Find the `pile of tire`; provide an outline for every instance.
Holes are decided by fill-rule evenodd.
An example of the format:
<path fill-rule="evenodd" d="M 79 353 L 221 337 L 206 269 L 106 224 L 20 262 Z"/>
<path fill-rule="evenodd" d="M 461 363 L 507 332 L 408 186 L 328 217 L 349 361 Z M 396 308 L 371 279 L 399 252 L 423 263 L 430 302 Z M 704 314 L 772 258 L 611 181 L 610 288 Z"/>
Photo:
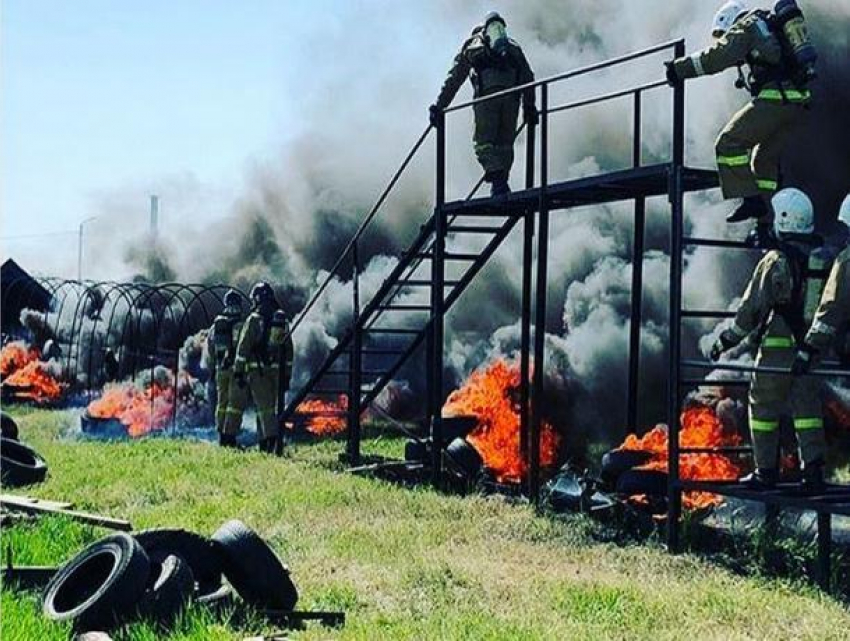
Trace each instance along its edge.
<path fill-rule="evenodd" d="M 606 488 L 626 497 L 640 495 L 646 495 L 652 497 L 666 497 L 668 474 L 664 471 L 643 467 L 653 459 L 653 454 L 649 451 L 616 449 L 608 452 L 602 457 L 601 477 Z"/>
<path fill-rule="evenodd" d="M 70 622 L 76 631 L 109 630 L 138 618 L 150 621 L 165 629 L 172 625 L 181 611 L 192 602 L 212 606 L 230 602 L 234 591 L 247 603 L 258 609 L 292 611 L 299 596 L 288 569 L 260 536 L 241 521 L 231 520 L 224 524 L 209 538 L 183 529 L 150 529 L 131 534 L 120 533 L 104 538 L 85 549 L 60 568 L 47 585 L 44 593 L 43 612 L 48 619 L 61 622 Z"/>
<path fill-rule="evenodd" d="M 45 480 L 48 470 L 47 463 L 33 448 L 19 441 L 19 431 L 17 423 L 11 416 L 3 412 L 0 416 L 0 426 L 2 430 L 0 437 L 0 482 L 5 487 L 17 487 L 35 484 Z"/>

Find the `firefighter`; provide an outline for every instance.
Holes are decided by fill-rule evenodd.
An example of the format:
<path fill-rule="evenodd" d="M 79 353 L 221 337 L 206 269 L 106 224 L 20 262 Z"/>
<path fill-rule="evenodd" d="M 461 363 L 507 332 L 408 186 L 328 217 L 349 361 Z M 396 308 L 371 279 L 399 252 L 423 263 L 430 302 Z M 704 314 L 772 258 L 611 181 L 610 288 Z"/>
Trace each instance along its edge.
<path fill-rule="evenodd" d="M 786 189 L 779 192 L 771 202 L 776 214 L 774 230 L 779 240 L 778 248 L 767 253 L 758 264 L 742 299 L 732 326 L 723 331 L 711 350 L 711 357 L 714 361 L 754 332 L 760 344 L 755 366 L 789 369 L 794 360 L 796 346 L 800 344 L 816 310 L 830 261 L 829 251 L 820 245 L 815 235 L 813 207 L 809 198 L 798 189 Z M 813 377 L 795 378 L 789 374 L 755 373 L 750 387 L 749 414 L 756 469 L 740 481 L 754 488 L 765 489 L 774 486 L 778 479 L 779 424 L 786 405 L 790 404 L 803 467 L 803 490 L 816 491 L 823 483 L 823 463 L 825 446 L 819 381 Z"/>
<path fill-rule="evenodd" d="M 435 127 L 442 123 L 444 109 L 448 107 L 466 79 L 470 77 L 474 92 L 474 98 L 478 98 L 532 82 L 534 74 L 520 46 L 507 35 L 505 20 L 498 12 L 489 12 L 482 25 L 476 27 L 457 55 L 435 103 L 429 109 L 430 121 Z M 514 143 L 521 99 L 525 122 L 531 124 L 538 123 L 538 114 L 535 105 L 535 93 L 532 87 L 520 95 L 513 94 L 474 105 L 474 146 L 476 155 L 485 172 L 485 180 L 491 184 L 491 195 L 498 196 L 510 192 L 508 178 L 514 159 Z"/>
<path fill-rule="evenodd" d="M 236 346 L 244 320 L 242 296 L 235 290 L 231 289 L 225 294 L 223 311 L 215 318 L 209 333 L 208 342 L 212 368 L 214 374 L 216 391 L 215 422 L 222 447 L 236 447 L 236 433 L 226 433 L 225 428 L 225 420 L 232 381 Z"/>
<path fill-rule="evenodd" d="M 832 346 L 836 348 L 843 363 L 846 364 L 848 354 L 847 343 L 848 329 L 850 325 L 850 263 L 850 238 L 845 232 L 844 237 L 845 246 L 836 257 L 811 327 L 797 353 L 792 371 L 797 377 L 806 374 L 817 356 L 825 352 Z M 850 195 L 847 195 L 841 207 L 838 219 L 846 228 L 850 228 Z"/>
<path fill-rule="evenodd" d="M 292 370 L 293 346 L 286 317 L 278 304 L 271 286 L 265 282 L 259 282 L 252 288 L 250 296 L 253 307 L 241 331 L 235 353 L 233 383 L 230 389 L 224 429 L 225 433 L 235 435 L 241 430 L 242 417 L 250 396 L 254 402 L 258 417 L 259 449 L 264 452 L 273 452 L 280 434 L 279 427 L 279 411 L 283 402 L 283 394 L 288 388 Z"/>
<path fill-rule="evenodd" d="M 792 0 L 780 0 L 774 12 L 761 10 L 749 11 L 743 0 L 731 0 L 720 9 L 713 22 L 714 44 L 702 51 L 667 63 L 667 79 L 672 84 L 703 75 L 713 75 L 733 67 L 738 67 L 739 78 L 736 87 L 749 89 L 753 100 L 733 116 L 716 141 L 716 156 L 722 190 L 725 199 L 743 199 L 726 221 L 736 223 L 756 218 L 758 227 L 748 240 L 752 244 L 766 246 L 770 244 L 770 199 L 780 187 L 780 157 L 790 135 L 803 119 L 809 108 L 812 95 L 807 85 L 814 76 L 813 48 L 800 11 Z M 749 73 L 744 76 L 743 67 L 746 63 Z"/>

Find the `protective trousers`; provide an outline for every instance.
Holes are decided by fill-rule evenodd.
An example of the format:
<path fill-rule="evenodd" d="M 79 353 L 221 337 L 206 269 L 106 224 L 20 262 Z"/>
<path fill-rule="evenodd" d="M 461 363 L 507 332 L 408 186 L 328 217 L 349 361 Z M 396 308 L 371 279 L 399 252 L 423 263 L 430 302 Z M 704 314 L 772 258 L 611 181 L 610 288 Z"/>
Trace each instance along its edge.
<path fill-rule="evenodd" d="M 781 152 L 790 135 L 806 114 L 806 107 L 801 103 L 785 103 L 781 101 L 757 98 L 734 115 L 716 141 L 717 166 L 724 199 L 742 198 L 756 196 L 770 197 L 779 189 Z"/>
<path fill-rule="evenodd" d="M 489 179 L 501 173 L 506 179 L 514 160 L 514 142 L 518 119 L 520 97 L 512 95 L 474 105 L 475 126 L 473 139 L 476 156 Z"/>
<path fill-rule="evenodd" d="M 231 368 L 224 369 L 220 367 L 216 372 L 215 380 L 216 386 L 216 395 L 215 422 L 216 428 L 219 433 L 224 433 L 226 415 L 229 398 L 230 388 L 233 378 L 233 372 Z"/>
<path fill-rule="evenodd" d="M 230 388 L 224 426 L 224 434 L 237 434 L 241 428 L 242 418 L 249 401 L 249 397 L 253 399 L 258 418 L 258 430 L 260 440 L 278 436 L 277 417 L 278 368 L 274 366 L 261 368 L 252 369 L 248 372 L 245 385 L 241 386 L 234 380 Z"/>
<path fill-rule="evenodd" d="M 804 466 L 824 458 L 826 446 L 824 432 L 820 380 L 814 377 L 795 377 L 783 375 L 755 373 L 749 395 L 750 422 L 756 467 L 763 469 L 778 469 L 779 431 L 780 419 L 789 405 L 798 442 L 800 458 Z M 794 359 L 795 343 L 790 335 L 778 335 L 772 332 L 763 339 L 756 363 L 757 367 L 776 367 L 788 370 Z"/>

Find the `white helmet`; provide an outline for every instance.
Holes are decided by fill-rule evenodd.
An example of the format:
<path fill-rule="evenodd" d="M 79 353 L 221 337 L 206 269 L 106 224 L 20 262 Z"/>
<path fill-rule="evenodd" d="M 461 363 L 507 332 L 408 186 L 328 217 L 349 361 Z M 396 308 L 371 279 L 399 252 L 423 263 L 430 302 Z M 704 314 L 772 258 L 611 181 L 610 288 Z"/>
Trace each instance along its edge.
<path fill-rule="evenodd" d="M 850 194 L 844 200 L 839 211 L 839 221 L 850 227 Z"/>
<path fill-rule="evenodd" d="M 712 26 L 712 36 L 719 38 L 726 34 L 729 30 L 740 17 L 748 11 L 747 4 L 742 0 L 729 0 L 719 9 L 714 18 Z"/>
<path fill-rule="evenodd" d="M 812 234 L 814 230 L 814 208 L 811 200 L 804 192 L 795 188 L 788 188 L 780 191 L 773 197 L 772 202 L 774 213 L 774 230 L 778 236 L 793 234 L 801 235 Z"/>

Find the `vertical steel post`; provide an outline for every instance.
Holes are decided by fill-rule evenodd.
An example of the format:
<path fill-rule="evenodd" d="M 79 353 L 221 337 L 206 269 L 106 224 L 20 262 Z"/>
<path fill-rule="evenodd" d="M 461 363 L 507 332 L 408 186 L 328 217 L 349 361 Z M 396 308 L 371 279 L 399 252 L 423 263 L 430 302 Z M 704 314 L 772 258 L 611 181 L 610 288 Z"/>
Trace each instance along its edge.
<path fill-rule="evenodd" d="M 627 417 L 626 423 L 629 434 L 636 434 L 638 426 L 639 382 L 642 314 L 643 263 L 645 244 L 645 224 L 646 202 L 644 197 L 635 198 L 634 209 L 633 266 L 631 289 L 631 307 Z M 641 167 L 642 135 L 642 93 L 638 91 L 634 94 L 633 117 L 633 168 Z"/>
<path fill-rule="evenodd" d="M 431 283 L 432 319 L 432 405 L 433 416 L 431 425 L 432 449 L 432 478 L 434 486 L 439 488 L 442 483 L 442 462 L 443 440 L 442 417 L 444 325 L 444 261 L 446 228 L 443 207 L 445 203 L 445 117 L 443 113 L 436 129 L 436 191 L 434 215 L 435 219 L 435 235 L 432 264 Z"/>
<path fill-rule="evenodd" d="M 669 312 L 669 332 L 668 413 L 668 498 L 667 543 L 669 552 L 677 553 L 681 550 L 680 525 L 682 495 L 679 470 L 680 396 L 681 334 L 680 318 L 682 305 L 683 219 L 683 176 L 685 137 L 685 88 L 683 82 L 678 82 L 673 90 L 673 127 L 672 158 L 670 168 L 670 188 L 669 198 L 671 206 Z M 674 55 L 678 58 L 685 56 L 685 44 L 683 40 L 676 43 Z"/>
<path fill-rule="evenodd" d="M 529 402 L 530 392 L 529 384 L 530 380 L 531 324 L 531 299 L 534 223 L 534 210 L 530 209 L 524 213 L 523 226 L 522 289 L 521 304 L 520 391 L 520 453 L 522 460 L 528 462 L 530 458 L 529 453 L 530 406 Z M 536 126 L 530 123 L 527 128 L 526 149 L 526 189 L 534 188 L 535 168 L 535 144 Z M 530 484 L 527 484 L 527 490 L 531 496 Z"/>
<path fill-rule="evenodd" d="M 818 512 L 818 530 L 817 534 L 818 550 L 818 581 L 820 588 L 826 592 L 831 592 L 831 563 L 832 541 L 832 519 L 831 514 Z"/>
<path fill-rule="evenodd" d="M 361 427 L 360 423 L 361 409 L 362 369 L 361 365 L 362 355 L 362 332 L 359 325 L 360 307 L 359 276 L 360 266 L 359 259 L 358 244 L 356 241 L 352 246 L 353 277 L 352 275 L 353 292 L 352 330 L 353 334 L 349 362 L 348 423 L 347 453 L 350 464 L 357 465 L 360 461 Z"/>
<path fill-rule="evenodd" d="M 529 492 L 531 501 L 536 505 L 540 500 L 540 435 L 542 419 L 543 385 L 544 381 L 547 281 L 549 217 L 547 191 L 548 181 L 548 86 L 544 83 L 541 87 L 541 112 L 540 116 L 541 132 L 539 219 L 536 302 L 534 340 L 533 379 L 531 402 L 529 481 Z"/>

